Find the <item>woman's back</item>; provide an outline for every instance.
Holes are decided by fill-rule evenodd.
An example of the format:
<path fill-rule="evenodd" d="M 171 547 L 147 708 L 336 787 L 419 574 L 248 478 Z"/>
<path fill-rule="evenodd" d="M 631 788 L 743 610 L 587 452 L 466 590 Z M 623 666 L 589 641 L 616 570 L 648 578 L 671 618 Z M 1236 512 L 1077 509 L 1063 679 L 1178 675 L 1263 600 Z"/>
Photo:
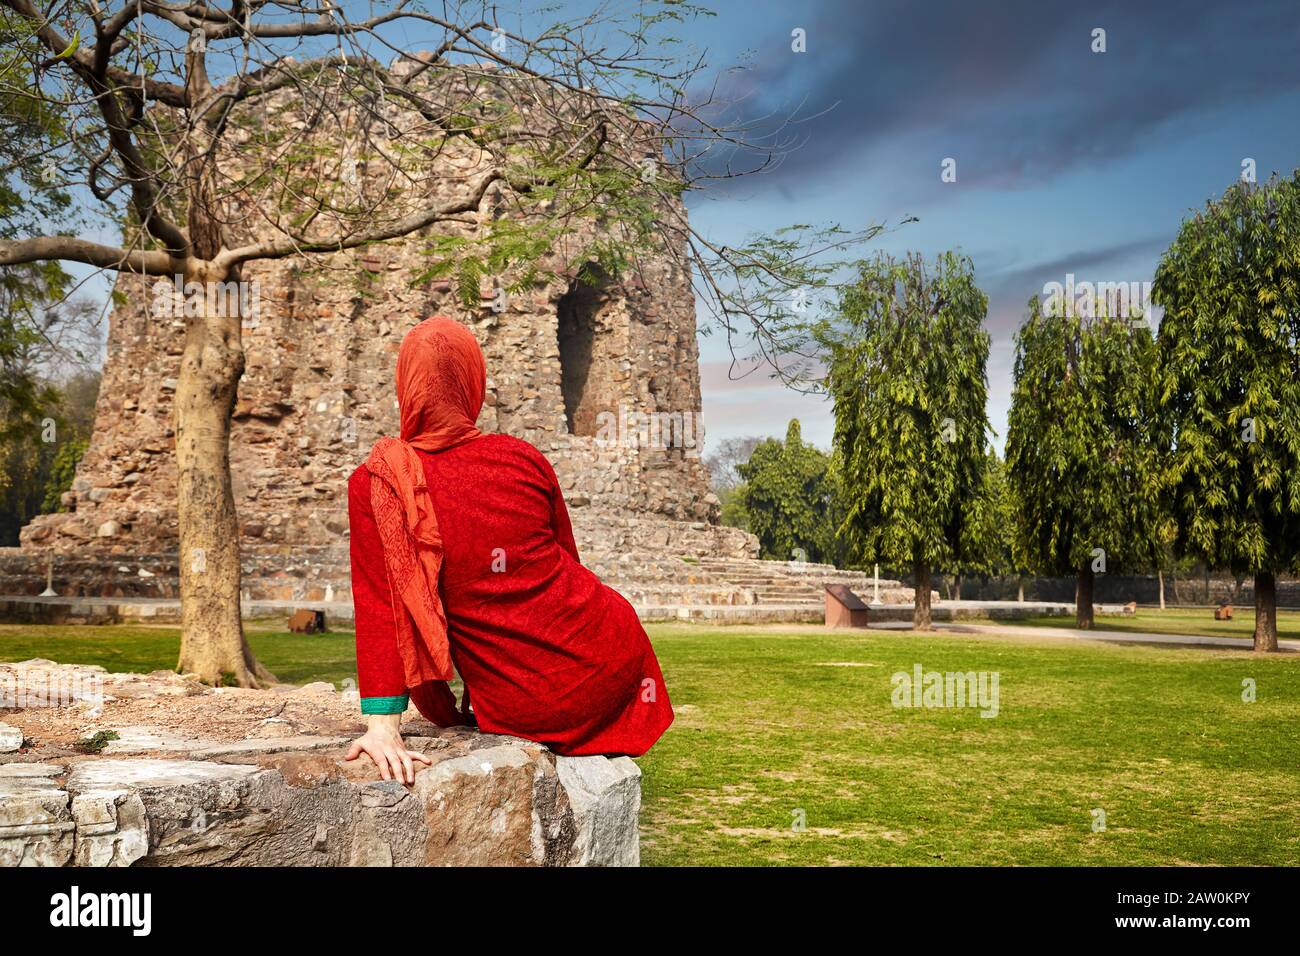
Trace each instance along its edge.
<path fill-rule="evenodd" d="M 559 573 L 564 557 L 577 558 L 565 513 L 564 521 L 566 542 L 559 541 L 555 518 L 564 508 L 552 468 L 543 455 L 530 444 L 507 435 L 486 434 L 466 443 L 434 453 L 420 453 L 444 544 L 443 568 L 440 583 L 445 598 L 467 606 L 499 590 L 502 581 L 542 577 Z M 459 609 L 453 606 L 448 612 L 455 615 Z"/>
<path fill-rule="evenodd" d="M 446 616 L 452 658 L 469 691 L 480 728 L 538 740 L 565 754 L 643 753 L 673 720 L 662 674 L 633 608 L 579 562 L 563 497 L 550 464 L 534 446 L 507 435 L 483 435 L 437 452 L 419 452 L 442 541 L 442 567 L 438 588 Z M 350 480 L 359 665 L 365 643 L 374 646 L 378 621 L 367 612 L 364 625 L 362 607 L 381 607 L 385 587 L 391 592 L 382 563 L 364 557 L 379 550 L 369 510 L 369 473 L 363 466 Z M 368 696 L 362 667 L 362 695 Z"/>

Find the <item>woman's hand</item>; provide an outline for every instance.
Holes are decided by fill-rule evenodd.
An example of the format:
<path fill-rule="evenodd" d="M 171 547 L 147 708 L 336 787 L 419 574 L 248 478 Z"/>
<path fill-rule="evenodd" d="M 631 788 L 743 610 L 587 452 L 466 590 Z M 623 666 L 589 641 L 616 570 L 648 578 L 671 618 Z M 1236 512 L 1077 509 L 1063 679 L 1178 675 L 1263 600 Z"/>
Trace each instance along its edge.
<path fill-rule="evenodd" d="M 414 760 L 432 766 L 432 759 L 422 753 L 406 750 L 400 734 L 400 714 L 387 715 L 369 715 L 367 733 L 353 743 L 345 759 L 349 761 L 357 759 L 364 751 L 379 769 L 384 780 L 396 780 L 412 785 L 415 775 Z"/>

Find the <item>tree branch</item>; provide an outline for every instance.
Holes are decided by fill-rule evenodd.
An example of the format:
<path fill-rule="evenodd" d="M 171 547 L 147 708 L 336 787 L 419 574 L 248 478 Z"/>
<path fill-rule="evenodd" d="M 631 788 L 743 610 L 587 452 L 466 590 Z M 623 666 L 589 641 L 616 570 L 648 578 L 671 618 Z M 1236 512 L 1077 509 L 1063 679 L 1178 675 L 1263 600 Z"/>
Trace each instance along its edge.
<path fill-rule="evenodd" d="M 74 237 L 56 236 L 44 236 L 18 240 L 0 240 L 0 266 L 55 260 L 78 262 L 119 271 L 150 275 L 169 275 L 176 271 L 172 258 L 162 250 L 131 250 L 105 245 Z"/>
<path fill-rule="evenodd" d="M 376 228 L 336 238 L 320 239 L 292 236 L 282 239 L 254 243 L 219 253 L 213 260 L 219 270 L 254 259 L 278 259 L 309 252 L 336 252 L 408 236 L 422 229 L 461 213 L 477 210 L 490 185 L 504 178 L 500 171 L 492 170 L 484 174 L 468 196 L 461 200 L 411 214 Z"/>

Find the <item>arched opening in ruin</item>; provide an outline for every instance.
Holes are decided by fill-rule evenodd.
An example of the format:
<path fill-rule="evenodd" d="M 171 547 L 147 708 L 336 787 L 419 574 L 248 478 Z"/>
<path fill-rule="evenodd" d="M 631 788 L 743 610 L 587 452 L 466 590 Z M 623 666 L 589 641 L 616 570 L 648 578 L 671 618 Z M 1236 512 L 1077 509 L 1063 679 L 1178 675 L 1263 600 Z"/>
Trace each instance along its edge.
<path fill-rule="evenodd" d="M 561 386 L 568 432 L 573 435 L 590 437 L 597 435 L 602 411 L 618 415 L 615 376 L 618 359 L 609 313 L 612 303 L 607 275 L 593 262 L 584 266 L 585 277 L 576 278 L 557 304 L 557 330 L 561 377 Z"/>

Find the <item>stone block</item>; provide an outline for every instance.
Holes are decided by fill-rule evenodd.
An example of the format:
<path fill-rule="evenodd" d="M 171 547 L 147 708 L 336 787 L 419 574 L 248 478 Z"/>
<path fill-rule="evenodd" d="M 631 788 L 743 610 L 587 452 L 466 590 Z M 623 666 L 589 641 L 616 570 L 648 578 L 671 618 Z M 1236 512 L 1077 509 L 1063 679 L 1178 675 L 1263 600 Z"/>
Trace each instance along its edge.
<path fill-rule="evenodd" d="M 0 753 L 7 753 L 17 751 L 22 747 L 24 740 L 23 732 L 18 728 L 0 722 Z"/>
<path fill-rule="evenodd" d="M 413 785 L 381 780 L 368 758 L 344 762 L 345 749 L 361 728 L 353 700 L 323 683 L 297 689 L 192 688 L 178 675 L 124 675 L 42 661 L 0 666 L 44 679 L 94 676 L 108 693 L 92 710 L 74 696 L 16 712 L 17 731 L 36 743 L 18 762 L 0 763 L 0 866 L 515 866 L 636 865 L 638 858 L 639 771 L 628 758 L 557 758 L 538 743 L 459 728 L 441 730 L 417 719 L 403 727 L 408 747 L 431 757 L 432 766 L 419 765 Z M 72 742 L 109 728 L 118 735 L 100 754 L 73 754 Z M 144 715 L 158 723 L 132 723 Z"/>
<path fill-rule="evenodd" d="M 638 832 L 640 804 L 640 770 L 629 757 L 606 758 L 602 756 L 560 757 L 556 758 L 557 772 L 573 810 L 576 833 L 574 849 L 568 865 L 581 866 L 638 866 L 640 862 Z"/>
<path fill-rule="evenodd" d="M 75 826 L 74 863 L 78 866 L 111 867 L 127 867 L 147 854 L 149 847 L 149 826 L 145 807 L 138 793 L 127 790 L 104 790 L 77 794 L 71 801 L 71 811 Z"/>
<path fill-rule="evenodd" d="M 61 764 L 0 764 L 0 867 L 37 866 L 62 866 L 68 863 L 73 853 L 75 825 L 71 816 L 68 793 L 53 780 L 66 770 Z"/>

